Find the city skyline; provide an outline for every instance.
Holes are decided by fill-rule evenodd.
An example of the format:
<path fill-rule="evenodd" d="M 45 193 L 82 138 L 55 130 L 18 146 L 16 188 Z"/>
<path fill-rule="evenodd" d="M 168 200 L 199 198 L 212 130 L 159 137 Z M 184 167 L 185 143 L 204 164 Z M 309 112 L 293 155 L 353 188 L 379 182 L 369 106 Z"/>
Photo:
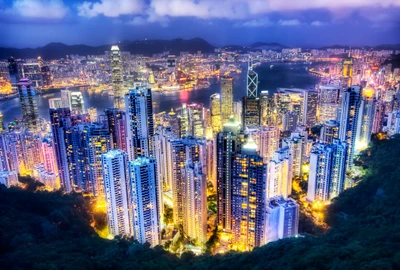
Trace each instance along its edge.
<path fill-rule="evenodd" d="M 128 40 L 190 38 L 200 37 L 205 39 L 215 46 L 221 46 L 234 44 L 247 45 L 256 42 L 276 42 L 291 46 L 301 46 L 314 47 L 341 44 L 351 46 L 390 44 L 400 43 L 400 23 L 397 15 L 400 10 L 400 2 L 395 0 L 378 1 L 374 0 L 352 2 L 348 1 L 321 1 L 323 0 L 281 2 L 274 0 L 228 0 L 215 3 L 209 0 L 196 1 L 186 0 L 162 1 L 158 0 L 112 1 L 108 0 L 92 1 L 68 0 L 30 0 L 4 1 L 0 2 L 0 29 L 4 36 L 0 46 L 21 48 L 42 46 L 52 42 L 62 42 L 68 44 L 84 44 L 93 45 L 114 44 L 121 40 Z"/>

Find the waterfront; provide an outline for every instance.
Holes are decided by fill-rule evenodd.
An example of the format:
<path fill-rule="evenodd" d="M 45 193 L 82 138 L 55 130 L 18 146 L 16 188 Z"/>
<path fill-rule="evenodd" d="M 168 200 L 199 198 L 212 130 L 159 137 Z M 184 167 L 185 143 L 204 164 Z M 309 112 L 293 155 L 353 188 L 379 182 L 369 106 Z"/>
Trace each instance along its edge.
<path fill-rule="evenodd" d="M 313 66 L 312 65 L 301 63 L 274 63 L 271 69 L 271 63 L 264 63 L 254 69 L 259 75 L 259 90 L 267 90 L 273 93 L 279 88 L 294 87 L 308 89 L 313 88 L 315 84 L 319 82 L 319 78 L 310 74 L 306 69 Z M 182 103 L 202 103 L 206 106 L 209 106 L 209 98 L 211 94 L 221 92 L 218 80 L 212 80 L 209 88 L 186 91 L 166 92 L 153 92 L 154 112 L 168 111 L 172 108 L 176 108 L 180 107 Z M 113 97 L 104 94 L 88 91 L 88 88 L 81 88 L 85 103 L 85 108 L 96 107 L 99 113 L 113 105 Z M 6 124 L 21 116 L 20 106 L 18 97 L 0 102 L 0 110 L 3 114 L 4 118 L 4 123 Z M 48 100 L 51 98 L 60 97 L 60 91 L 52 93 L 48 93 L 38 96 L 37 104 L 39 112 L 39 116 L 49 120 L 49 115 L 48 111 L 49 107 Z M 246 95 L 246 72 L 234 75 L 234 101 L 238 100 Z M 71 87 L 70 91 L 79 91 L 79 87 Z"/>

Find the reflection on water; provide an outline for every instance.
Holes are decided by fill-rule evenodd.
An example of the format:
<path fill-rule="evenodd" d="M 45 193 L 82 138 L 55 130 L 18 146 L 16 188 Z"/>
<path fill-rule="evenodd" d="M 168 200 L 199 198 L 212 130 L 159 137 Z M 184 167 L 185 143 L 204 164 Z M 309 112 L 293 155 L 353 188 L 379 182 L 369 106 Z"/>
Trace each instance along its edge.
<path fill-rule="evenodd" d="M 274 63 L 273 68 L 270 68 L 270 64 L 266 63 L 254 69 L 259 75 L 259 90 L 268 90 L 273 93 L 280 87 L 292 87 L 308 89 L 312 87 L 318 82 L 318 78 L 309 74 L 306 68 L 311 66 L 303 64 Z M 176 108 L 180 107 L 182 103 L 202 103 L 206 106 L 209 106 L 209 98 L 211 94 L 220 92 L 219 82 L 215 79 L 213 79 L 209 88 L 195 90 L 171 92 L 153 92 L 154 112 L 168 111 L 172 108 Z M 85 102 L 85 108 L 94 107 L 98 109 L 99 114 L 105 109 L 111 107 L 113 103 L 113 97 L 104 94 L 88 91 L 87 88 L 82 89 L 70 87 L 70 91 L 81 91 Z M 4 123 L 6 124 L 17 117 L 21 117 L 21 111 L 18 98 L 14 98 L 6 101 L 0 101 L 0 110 L 4 116 Z M 39 96 L 37 97 L 39 116 L 49 120 L 49 107 L 48 100 L 51 98 L 56 98 L 61 96 L 60 91 Z M 234 76 L 234 100 L 238 100 L 246 94 L 246 71 Z"/>

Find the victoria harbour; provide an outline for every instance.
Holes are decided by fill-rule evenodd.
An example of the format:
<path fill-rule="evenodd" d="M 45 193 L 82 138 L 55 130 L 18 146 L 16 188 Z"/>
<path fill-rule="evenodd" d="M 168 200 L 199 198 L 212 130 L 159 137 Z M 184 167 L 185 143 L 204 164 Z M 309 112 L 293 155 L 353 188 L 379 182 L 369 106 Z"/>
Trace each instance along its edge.
<path fill-rule="evenodd" d="M 271 93 L 275 93 L 278 88 L 301 88 L 307 90 L 314 87 L 319 81 L 319 78 L 309 73 L 308 69 L 319 64 L 291 63 L 273 63 L 263 63 L 254 70 L 260 74 L 259 87 L 260 91 L 267 90 Z M 195 90 L 168 91 L 161 91 L 153 92 L 153 108 L 156 113 L 164 111 L 168 112 L 169 110 L 181 107 L 182 103 L 201 103 L 208 107 L 210 102 L 209 96 L 215 93 L 220 93 L 220 87 L 219 82 L 215 79 L 210 79 L 211 83 L 209 87 Z M 100 112 L 113 106 L 113 97 L 106 94 L 102 94 L 89 91 L 87 87 L 70 87 L 69 90 L 74 91 L 81 91 L 83 96 L 86 108 L 95 107 Z M 21 116 L 21 110 L 18 97 L 12 99 L 0 101 L 0 110 L 4 116 L 4 122 L 8 123 Z M 48 100 L 51 98 L 59 98 L 61 95 L 59 90 L 49 90 L 50 93 L 39 95 L 37 101 L 39 116 L 47 120 L 49 119 L 49 104 Z M 234 100 L 239 100 L 246 92 L 246 71 L 235 75 L 235 80 L 233 86 L 233 94 Z"/>

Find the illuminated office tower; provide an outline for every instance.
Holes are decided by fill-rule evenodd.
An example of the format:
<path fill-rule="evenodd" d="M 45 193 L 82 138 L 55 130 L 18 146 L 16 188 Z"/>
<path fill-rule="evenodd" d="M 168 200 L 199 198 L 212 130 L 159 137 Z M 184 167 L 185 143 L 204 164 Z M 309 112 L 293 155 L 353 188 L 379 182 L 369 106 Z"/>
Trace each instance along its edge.
<path fill-rule="evenodd" d="M 303 91 L 304 98 L 303 102 L 303 106 L 302 117 L 303 117 L 302 121 L 303 125 L 307 126 L 308 127 L 312 127 L 316 125 L 317 123 L 317 113 L 318 97 L 318 93 L 315 91 Z"/>
<path fill-rule="evenodd" d="M 304 162 L 306 146 L 307 141 L 307 137 L 303 136 L 299 133 L 295 132 L 292 132 L 290 138 L 283 139 L 282 146 L 285 147 L 289 147 L 289 153 L 291 158 L 292 164 L 291 162 L 292 177 L 301 177 L 302 175 L 302 166 Z"/>
<path fill-rule="evenodd" d="M 334 139 L 331 144 L 318 144 L 314 146 L 310 156 L 310 168 L 308 182 L 308 187 L 307 200 L 311 202 L 318 201 L 328 201 L 339 195 L 344 189 L 347 159 L 348 155 L 347 147 L 347 143 Z"/>
<path fill-rule="evenodd" d="M 214 135 L 215 134 L 221 131 L 222 126 L 221 121 L 221 101 L 220 94 L 214 94 L 210 96 L 210 103 L 211 115 L 211 119 L 213 131 Z"/>
<path fill-rule="evenodd" d="M 212 182 L 212 183 L 215 190 L 217 185 L 216 168 L 216 147 L 215 149 L 216 144 L 214 139 L 212 140 L 207 140 L 206 145 L 206 162 L 207 166 L 205 167 L 207 168 L 206 173 L 207 180 Z"/>
<path fill-rule="evenodd" d="M 134 238 L 141 243 L 149 243 L 154 247 L 160 243 L 160 236 L 159 211 L 158 190 L 160 188 L 157 183 L 156 160 L 148 157 L 138 157 L 137 159 L 129 162 L 129 173 L 131 193 L 131 199 L 132 215 L 131 220 L 133 225 L 132 228 L 134 232 Z"/>
<path fill-rule="evenodd" d="M 109 108 L 104 111 L 105 113 L 105 117 L 106 125 L 112 137 L 112 148 L 116 149 L 120 149 L 124 151 L 127 151 L 126 139 L 126 132 L 127 134 L 126 126 L 127 122 L 126 121 L 126 116 L 125 112 L 120 110 L 116 108 Z"/>
<path fill-rule="evenodd" d="M 196 104 L 192 104 L 188 106 L 189 133 L 191 137 L 192 136 L 198 138 L 205 138 L 205 127 L 204 116 L 205 109 L 202 105 Z"/>
<path fill-rule="evenodd" d="M 41 66 L 41 70 L 42 76 L 43 86 L 48 87 L 50 87 L 51 86 L 53 82 L 52 81 L 53 79 L 50 71 L 50 67 L 45 65 L 46 66 Z"/>
<path fill-rule="evenodd" d="M 349 51 L 349 53 L 348 58 L 344 60 L 343 65 L 343 77 L 347 78 L 347 87 L 349 87 L 352 85 L 353 67 L 353 61 Z"/>
<path fill-rule="evenodd" d="M 337 111 L 339 106 L 340 92 L 340 87 L 336 86 L 326 85 L 322 85 L 317 89 L 319 90 L 318 95 L 319 95 L 318 100 L 318 118 L 317 116 L 318 123 L 324 123 L 330 120 L 332 120 L 336 119 Z"/>
<path fill-rule="evenodd" d="M 219 226 L 222 226 L 225 231 L 229 232 L 231 231 L 232 219 L 231 213 L 232 197 L 231 198 L 232 190 L 232 166 L 235 156 L 240 150 L 242 142 L 242 137 L 240 133 L 241 126 L 239 122 L 235 121 L 234 118 L 230 118 L 228 123 L 224 124 L 222 132 L 218 133 L 216 140 L 216 157 L 217 179 L 217 186 L 218 222 Z"/>
<path fill-rule="evenodd" d="M 266 243 L 276 241 L 280 239 L 287 238 L 295 237 L 298 235 L 299 213 L 299 206 L 296 201 L 290 198 L 285 200 L 282 196 L 277 196 L 267 200 L 266 215 Z"/>
<path fill-rule="evenodd" d="M 61 98 L 50 98 L 49 101 L 49 108 L 51 109 L 55 109 L 62 108 L 63 106 Z"/>
<path fill-rule="evenodd" d="M 183 228 L 188 237 L 195 240 L 204 245 L 207 240 L 207 182 L 205 173 L 202 170 L 202 166 L 199 162 L 193 163 L 190 159 L 186 163 L 183 175 L 185 188 L 184 193 L 184 211 Z"/>
<path fill-rule="evenodd" d="M 273 159 L 270 160 L 267 167 L 268 171 L 267 176 L 268 181 L 266 191 L 267 189 L 267 198 L 278 196 L 282 196 L 286 199 L 291 194 L 292 184 L 292 167 L 291 169 L 292 160 L 290 155 L 290 151 L 289 147 L 285 147 L 275 151 Z"/>
<path fill-rule="evenodd" d="M 298 119 L 298 114 L 294 112 L 289 112 L 291 111 L 287 112 L 282 115 L 282 127 L 283 131 L 295 131 L 297 127 Z"/>
<path fill-rule="evenodd" d="M 329 144 L 333 142 L 334 139 L 338 139 L 339 137 L 339 124 L 338 122 L 334 120 L 330 120 L 330 121 L 325 122 L 321 129 L 320 136 L 320 142 L 323 143 Z"/>
<path fill-rule="evenodd" d="M 231 77 L 223 76 L 225 77 L 221 77 L 221 124 L 223 125 L 228 122 L 228 121 L 230 117 L 233 113 L 233 78 Z"/>
<path fill-rule="evenodd" d="M 189 114 L 187 106 L 187 104 L 183 102 L 181 110 L 180 123 L 180 135 L 179 137 L 181 138 L 189 136 L 190 132 L 189 127 Z"/>
<path fill-rule="evenodd" d="M 351 169 L 353 166 L 353 161 L 355 152 L 356 142 L 357 135 L 361 126 L 361 124 L 359 120 L 360 116 L 361 94 L 361 86 L 353 86 L 343 93 L 341 109 L 340 127 L 339 134 L 339 140 L 347 142 L 348 146 L 348 152 L 347 169 Z"/>
<path fill-rule="evenodd" d="M 260 154 L 263 158 L 263 162 L 266 164 L 273 158 L 274 154 L 275 151 L 279 149 L 280 132 L 278 128 L 274 126 L 267 127 L 263 126 L 261 128 L 260 126 L 259 140 L 259 144 Z"/>
<path fill-rule="evenodd" d="M 252 63 L 250 62 L 248 63 L 247 78 L 247 98 L 257 98 L 258 94 L 258 75 L 253 69 Z"/>
<path fill-rule="evenodd" d="M 79 114 L 83 114 L 85 113 L 84 100 L 81 92 L 71 92 L 70 95 L 70 103 L 71 113 L 79 115 Z"/>
<path fill-rule="evenodd" d="M 132 218 L 130 214 L 130 188 L 129 190 L 130 182 L 128 172 L 128 157 L 127 153 L 118 149 L 110 151 L 102 156 L 103 177 L 104 185 L 105 199 L 107 207 L 107 221 L 109 233 L 113 235 L 132 235 L 133 233 L 131 226 Z"/>
<path fill-rule="evenodd" d="M 129 91 L 125 97 L 127 126 L 127 147 L 130 160 L 134 160 L 139 156 L 145 156 L 152 157 L 153 153 L 152 138 L 154 134 L 154 130 L 152 102 L 152 98 L 151 89 L 142 87 Z"/>
<path fill-rule="evenodd" d="M 89 107 L 91 108 L 88 108 L 88 113 L 90 117 L 91 122 L 96 122 L 98 121 L 98 117 L 97 108 L 93 107 Z"/>
<path fill-rule="evenodd" d="M 199 162 L 203 167 L 202 172 L 206 171 L 206 141 L 204 140 L 191 137 L 187 137 L 179 140 L 172 140 L 168 141 L 168 146 L 171 157 L 169 157 L 170 163 L 170 174 L 172 193 L 173 204 L 174 224 L 183 224 L 184 214 L 184 203 L 185 182 L 184 175 L 185 165 L 188 160 L 192 160 L 193 163 Z"/>
<path fill-rule="evenodd" d="M 24 63 L 20 65 L 19 66 L 19 78 L 25 78 L 29 79 L 32 84 L 33 87 L 37 88 L 41 88 L 43 85 L 43 80 L 41 71 L 40 67 L 38 63 Z"/>
<path fill-rule="evenodd" d="M 167 121 L 168 125 L 171 129 L 172 133 L 178 138 L 180 138 L 180 120 L 177 115 L 175 111 L 171 108 L 171 110 L 168 114 L 168 119 Z"/>
<path fill-rule="evenodd" d="M 260 125 L 260 102 L 259 98 L 254 98 L 244 97 L 242 101 L 242 107 L 243 105 L 242 112 L 242 124 L 244 128 L 251 126 L 256 127 Z"/>
<path fill-rule="evenodd" d="M 124 109 L 124 99 L 123 78 L 123 67 L 122 62 L 121 53 L 118 47 L 118 46 L 115 45 L 111 47 L 110 55 L 111 67 L 111 74 L 113 90 L 114 98 L 114 107 L 120 109 Z"/>
<path fill-rule="evenodd" d="M 62 105 L 61 108 L 67 108 L 71 109 L 70 103 L 71 97 L 71 91 L 68 90 L 68 88 L 61 90 L 61 101 Z"/>
<path fill-rule="evenodd" d="M 10 81 L 12 88 L 12 90 L 16 92 L 18 88 L 17 85 L 17 84 L 19 81 L 19 79 L 18 64 L 13 57 L 10 57 L 8 60 L 8 66 Z"/>
<path fill-rule="evenodd" d="M 29 79 L 24 78 L 19 81 L 18 86 L 19 97 L 22 113 L 22 118 L 26 129 L 33 131 L 37 131 L 39 128 L 37 100 L 36 96 L 36 92 Z"/>
<path fill-rule="evenodd" d="M 243 107 L 242 101 L 236 101 L 234 102 L 233 103 L 233 114 L 234 118 L 238 121 L 242 121 L 242 117 L 243 117 L 242 113 Z"/>
<path fill-rule="evenodd" d="M 268 91 L 261 91 L 260 96 L 260 124 L 263 125 L 272 125 L 274 122 L 274 101 L 273 96 L 269 95 Z"/>
<path fill-rule="evenodd" d="M 232 210 L 232 244 L 237 245 L 239 250 L 251 250 L 255 247 L 259 247 L 265 242 L 264 238 L 265 234 L 265 204 L 266 196 L 265 192 L 267 179 L 267 165 L 263 163 L 263 158 L 258 155 L 257 150 L 257 146 L 251 137 L 242 145 L 241 153 L 235 154 L 232 166 L 232 202 L 231 206 Z"/>
<path fill-rule="evenodd" d="M 360 106 L 359 123 L 358 122 L 359 127 L 357 131 L 356 146 L 356 150 L 360 151 L 366 148 L 369 144 L 371 140 L 374 117 L 376 102 L 375 98 L 371 96 L 363 96 L 361 102 Z"/>
<path fill-rule="evenodd" d="M 83 132 L 83 136 L 85 153 L 84 152 L 85 160 L 85 169 L 88 175 L 87 180 L 88 184 L 87 185 L 86 191 L 90 192 L 93 196 L 103 198 L 104 196 L 104 184 L 102 170 L 102 155 L 108 152 L 112 149 L 111 144 L 111 136 L 109 130 L 98 125 L 94 124 L 85 125 Z"/>

